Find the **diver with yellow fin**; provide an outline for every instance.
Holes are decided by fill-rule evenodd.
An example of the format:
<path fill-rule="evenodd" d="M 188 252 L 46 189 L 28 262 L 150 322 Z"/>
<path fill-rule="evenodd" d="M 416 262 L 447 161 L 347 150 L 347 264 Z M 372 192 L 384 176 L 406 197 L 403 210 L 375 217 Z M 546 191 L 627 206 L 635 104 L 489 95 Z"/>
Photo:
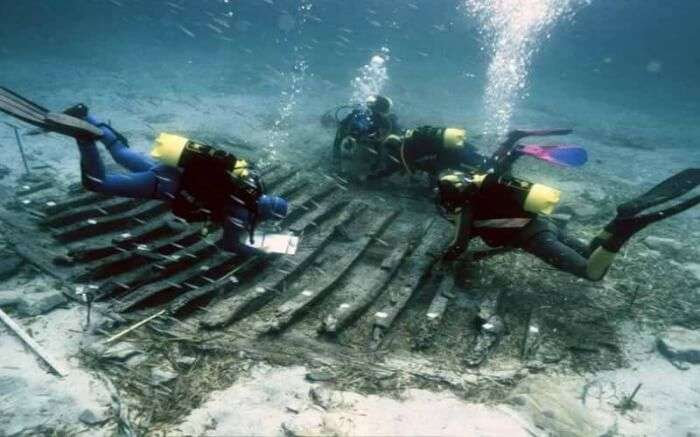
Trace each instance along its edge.
<path fill-rule="evenodd" d="M 251 246 L 256 225 L 265 220 L 279 220 L 287 215 L 288 203 L 280 197 L 266 195 L 261 179 L 247 161 L 217 148 L 199 143 L 177 135 L 163 133 L 156 139 L 150 158 L 130 148 L 126 139 L 111 127 L 90 115 L 85 105 L 77 105 L 61 113 L 54 113 L 5 88 L 0 87 L 0 111 L 31 124 L 45 131 L 58 133 L 75 138 L 78 145 L 83 186 L 88 190 L 116 196 L 160 200 L 170 202 L 175 215 L 189 222 L 208 221 L 223 226 L 223 239 L 218 244 L 226 251 L 247 255 L 257 252 Z M 95 143 L 96 139 L 100 141 L 118 164 L 127 169 L 129 173 L 107 173 Z M 248 235 L 251 245 L 244 243 Z"/>
<path fill-rule="evenodd" d="M 560 193 L 555 189 L 500 173 L 466 172 L 452 171 L 442 175 L 439 180 L 438 197 L 439 204 L 445 213 L 456 219 L 456 233 L 453 242 L 443 256 L 444 260 L 449 262 L 457 258 L 466 250 L 471 239 L 479 236 L 490 247 L 518 248 L 534 255 L 556 268 L 591 281 L 599 281 L 605 276 L 618 251 L 632 236 L 649 225 L 684 211 L 700 203 L 700 193 L 665 209 L 644 213 L 648 209 L 664 204 L 687 194 L 700 184 L 700 169 L 692 168 L 680 172 L 659 184 L 643 195 L 617 207 L 617 215 L 588 246 L 564 234 L 555 225 L 544 217 L 550 214 L 558 202 Z"/>

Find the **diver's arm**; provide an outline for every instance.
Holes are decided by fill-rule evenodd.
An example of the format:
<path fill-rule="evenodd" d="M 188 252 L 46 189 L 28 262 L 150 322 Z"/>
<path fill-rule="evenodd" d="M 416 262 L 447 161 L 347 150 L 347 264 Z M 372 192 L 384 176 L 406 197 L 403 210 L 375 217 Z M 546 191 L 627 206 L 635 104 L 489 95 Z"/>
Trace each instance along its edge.
<path fill-rule="evenodd" d="M 225 217 L 223 225 L 223 233 L 222 240 L 218 243 L 223 250 L 239 255 L 250 256 L 262 253 L 260 251 L 245 244 L 246 239 L 249 237 L 248 230 L 249 222 L 251 218 L 248 211 L 240 207 L 236 207 L 229 211 L 229 215 Z"/>
<path fill-rule="evenodd" d="M 459 257 L 467 248 L 471 239 L 471 230 L 473 222 L 473 212 L 471 207 L 469 204 L 465 204 L 462 208 L 458 216 L 455 225 L 455 237 L 450 245 L 443 255 L 443 261 L 452 261 Z"/>
<path fill-rule="evenodd" d="M 336 131 L 335 139 L 334 139 L 332 151 L 332 165 L 335 170 L 340 169 L 340 160 L 341 154 L 340 147 L 344 137 L 344 130 L 341 124 Z"/>
<path fill-rule="evenodd" d="M 375 180 L 390 176 L 398 171 L 403 167 L 398 164 L 392 160 L 388 159 L 383 163 L 382 168 L 367 175 L 367 180 Z"/>

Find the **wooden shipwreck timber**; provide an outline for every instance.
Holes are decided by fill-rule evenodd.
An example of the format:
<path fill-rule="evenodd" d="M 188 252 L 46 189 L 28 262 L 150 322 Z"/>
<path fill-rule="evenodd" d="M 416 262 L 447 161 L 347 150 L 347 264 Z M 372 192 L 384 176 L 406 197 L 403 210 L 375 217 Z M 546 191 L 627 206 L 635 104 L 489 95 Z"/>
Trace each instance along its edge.
<path fill-rule="evenodd" d="M 431 268 L 450 240 L 451 225 L 437 216 L 430 201 L 397 196 L 380 190 L 358 189 L 314 169 L 293 168 L 274 164 L 261 169 L 268 190 L 290 200 L 290 214 L 276 226 L 281 230 L 302 237 L 295 256 L 272 255 L 246 258 L 222 251 L 215 244 L 222 230 L 200 224 L 188 224 L 172 215 L 166 203 L 109 197 L 83 191 L 78 184 L 63 188 L 48 176 L 35 178 L 6 197 L 12 200 L 1 218 L 13 232 L 8 236 L 17 252 L 37 267 L 60 280 L 67 294 L 76 299 L 76 289 L 85 292 L 109 313 L 118 314 L 124 323 L 104 335 L 113 335 L 133 324 L 157 314 L 186 321 L 205 335 L 222 331 L 260 338 L 261 350 L 270 350 L 270 343 L 303 339 L 302 343 L 332 345 L 348 350 L 411 352 L 419 349 L 441 363 L 450 362 L 457 368 L 480 366 L 503 338 L 503 325 L 491 331 L 477 330 L 475 319 L 498 324 L 502 315 L 509 332 L 500 357 L 521 366 L 537 359 L 537 349 L 566 318 L 544 317 L 539 312 L 546 302 L 537 300 L 508 309 L 499 303 L 506 294 L 496 286 L 480 286 L 473 296 L 463 293 L 450 274 L 431 273 Z M 581 347 L 614 353 L 614 332 L 599 338 L 585 338 Z M 560 343 L 555 349 L 578 347 Z M 550 359 L 551 363 L 561 361 L 562 354 Z"/>

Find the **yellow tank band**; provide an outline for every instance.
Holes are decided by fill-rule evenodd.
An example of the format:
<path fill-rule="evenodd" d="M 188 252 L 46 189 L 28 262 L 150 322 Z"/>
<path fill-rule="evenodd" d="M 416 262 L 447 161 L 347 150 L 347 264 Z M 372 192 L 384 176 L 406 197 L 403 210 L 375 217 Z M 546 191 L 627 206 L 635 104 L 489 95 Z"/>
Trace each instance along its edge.
<path fill-rule="evenodd" d="M 488 175 L 486 174 L 476 174 L 472 176 L 472 182 L 479 187 L 482 185 L 485 179 Z"/>
<path fill-rule="evenodd" d="M 524 203 L 523 208 L 526 211 L 538 214 L 550 215 L 560 200 L 561 192 L 553 188 L 540 184 L 534 184 L 530 189 Z"/>
<path fill-rule="evenodd" d="M 597 281 L 601 280 L 604 277 L 615 258 L 616 253 L 608 251 L 602 247 L 598 247 L 589 258 L 587 265 L 587 276 L 590 280 Z"/>
<path fill-rule="evenodd" d="M 448 184 L 460 191 L 464 186 L 464 174 L 460 172 L 453 172 L 448 174 L 441 177 L 440 182 Z"/>
<path fill-rule="evenodd" d="M 450 128 L 445 128 L 443 135 L 443 144 L 445 148 L 450 149 L 454 149 L 463 148 L 467 137 L 467 133 L 464 129 Z"/>
<path fill-rule="evenodd" d="M 165 133 L 161 133 L 156 139 L 150 153 L 151 157 L 167 165 L 174 166 L 178 166 L 179 161 L 183 151 L 189 141 L 188 139 L 177 135 Z"/>
<path fill-rule="evenodd" d="M 250 173 L 249 170 L 249 164 L 244 160 L 237 160 L 235 163 L 233 168 L 231 172 L 235 177 L 243 179 L 248 177 Z"/>

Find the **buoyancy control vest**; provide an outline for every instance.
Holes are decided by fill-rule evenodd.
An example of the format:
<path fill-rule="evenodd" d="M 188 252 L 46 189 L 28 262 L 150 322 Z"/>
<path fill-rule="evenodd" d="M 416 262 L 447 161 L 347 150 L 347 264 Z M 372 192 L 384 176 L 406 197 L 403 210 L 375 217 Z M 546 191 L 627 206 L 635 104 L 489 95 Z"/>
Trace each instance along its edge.
<path fill-rule="evenodd" d="M 151 154 L 164 163 L 178 167 L 182 172 L 179 190 L 173 202 L 172 213 L 190 222 L 209 221 L 220 223 L 225 219 L 227 209 L 237 205 L 246 208 L 252 216 L 251 227 L 256 224 L 258 211 L 258 201 L 265 191 L 259 176 L 246 161 L 238 158 L 230 153 L 212 146 L 201 144 L 179 136 L 168 134 L 161 134 L 158 138 Z"/>

